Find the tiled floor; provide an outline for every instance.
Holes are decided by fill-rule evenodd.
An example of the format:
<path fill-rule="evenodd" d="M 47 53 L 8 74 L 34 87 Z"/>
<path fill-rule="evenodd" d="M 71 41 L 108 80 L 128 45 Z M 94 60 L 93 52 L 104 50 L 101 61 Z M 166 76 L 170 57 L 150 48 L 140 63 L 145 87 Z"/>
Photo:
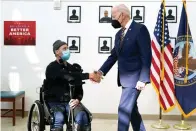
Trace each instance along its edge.
<path fill-rule="evenodd" d="M 2 118 L 1 121 L 1 131 L 27 131 L 27 117 L 23 119 L 21 117 L 17 117 L 16 125 L 14 128 L 12 125 L 12 119 L 10 118 Z M 93 119 L 92 126 L 92 131 L 117 131 L 117 120 L 113 120 L 97 119 Z M 174 124 L 178 123 L 178 121 L 163 121 L 166 123 L 170 125 L 170 129 L 166 130 L 162 129 L 163 130 L 159 130 L 151 128 L 151 124 L 152 124 L 157 121 L 144 121 L 146 128 L 147 131 L 178 131 L 180 130 L 175 130 L 173 127 Z M 196 131 L 196 121 L 188 121 L 188 123 L 192 125 L 192 130 L 188 130 L 191 131 Z M 47 131 L 49 131 L 49 129 L 47 126 Z M 131 128 L 130 131 L 132 131 Z"/>

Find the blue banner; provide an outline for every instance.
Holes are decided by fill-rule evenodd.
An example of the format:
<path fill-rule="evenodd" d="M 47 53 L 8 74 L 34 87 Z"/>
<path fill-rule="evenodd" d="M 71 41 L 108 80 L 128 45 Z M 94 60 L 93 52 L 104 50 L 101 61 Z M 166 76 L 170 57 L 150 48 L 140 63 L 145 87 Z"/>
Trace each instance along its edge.
<path fill-rule="evenodd" d="M 177 102 L 177 104 L 180 110 L 184 117 L 188 117 L 192 115 L 196 110 L 196 44 L 194 44 L 191 33 L 191 29 L 189 27 L 186 9 L 186 4 L 187 3 L 183 2 L 183 7 L 182 9 L 180 22 L 177 36 L 177 40 L 174 51 L 174 70 L 175 90 L 175 94 Z"/>

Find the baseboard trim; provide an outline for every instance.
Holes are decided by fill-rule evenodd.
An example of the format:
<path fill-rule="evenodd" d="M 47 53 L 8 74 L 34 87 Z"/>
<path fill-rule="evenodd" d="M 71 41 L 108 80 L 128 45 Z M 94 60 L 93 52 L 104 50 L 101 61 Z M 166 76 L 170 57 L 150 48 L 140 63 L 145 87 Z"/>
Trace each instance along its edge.
<path fill-rule="evenodd" d="M 92 113 L 94 119 L 104 119 L 113 120 L 117 120 L 118 116 L 118 114 L 113 114 L 97 113 Z M 163 115 L 162 118 L 164 120 L 174 120 L 179 121 L 181 120 L 181 116 L 179 115 Z M 157 120 L 159 119 L 159 115 L 152 115 L 146 114 L 142 114 L 143 121 L 144 120 Z M 192 116 L 186 119 L 184 120 L 192 121 L 196 121 L 196 116 Z M 16 110 L 16 116 L 22 116 L 20 108 L 19 110 Z M 25 117 L 29 116 L 28 115 L 28 111 L 25 111 Z M 5 109 L 1 109 L 2 112 L 7 110 Z M 8 112 L 8 115 L 12 113 L 11 111 L 9 114 Z"/>
<path fill-rule="evenodd" d="M 118 114 L 109 114 L 97 113 L 93 113 L 93 118 L 98 119 L 118 119 Z M 181 119 L 181 115 L 163 115 L 162 118 L 164 120 L 173 120 L 180 121 Z M 159 119 L 159 115 L 152 115 L 146 114 L 142 114 L 143 121 L 144 120 L 157 120 Z M 194 121 L 196 120 L 196 116 L 192 116 L 186 119 L 184 119 L 190 121 Z"/>

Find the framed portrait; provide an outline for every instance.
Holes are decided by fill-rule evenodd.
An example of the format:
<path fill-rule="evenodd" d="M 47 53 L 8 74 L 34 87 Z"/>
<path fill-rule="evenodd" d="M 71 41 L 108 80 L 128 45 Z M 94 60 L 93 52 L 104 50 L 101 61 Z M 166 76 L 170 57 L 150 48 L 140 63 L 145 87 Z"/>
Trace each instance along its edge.
<path fill-rule="evenodd" d="M 144 23 L 145 21 L 145 7 L 143 6 L 131 6 L 131 19 L 132 19 L 137 22 L 140 23 Z"/>
<path fill-rule="evenodd" d="M 68 6 L 67 11 L 67 22 L 70 23 L 81 23 L 81 6 Z"/>
<path fill-rule="evenodd" d="M 170 37 L 171 45 L 174 52 L 175 45 L 176 43 L 176 37 Z"/>
<path fill-rule="evenodd" d="M 112 37 L 104 37 L 100 36 L 98 42 L 98 53 L 103 54 L 110 54 L 112 49 Z"/>
<path fill-rule="evenodd" d="M 80 43 L 80 36 L 67 36 L 68 47 L 71 53 L 80 53 L 80 46 L 81 48 Z"/>
<path fill-rule="evenodd" d="M 112 6 L 99 6 L 99 23 L 111 23 L 112 18 L 111 9 L 112 11 Z"/>
<path fill-rule="evenodd" d="M 165 6 L 166 14 L 166 18 L 168 23 L 177 23 L 177 6 Z"/>

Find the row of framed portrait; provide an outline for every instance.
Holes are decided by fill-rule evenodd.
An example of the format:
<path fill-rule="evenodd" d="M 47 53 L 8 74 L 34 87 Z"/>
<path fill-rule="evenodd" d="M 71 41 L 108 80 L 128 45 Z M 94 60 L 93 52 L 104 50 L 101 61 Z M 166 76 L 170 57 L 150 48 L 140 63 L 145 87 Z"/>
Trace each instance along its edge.
<path fill-rule="evenodd" d="M 99 37 L 98 42 L 98 53 L 107 54 L 109 54 L 111 52 L 112 46 L 112 37 L 108 37 L 102 36 L 104 37 Z M 81 45 L 81 40 L 80 36 L 67 36 L 67 39 L 68 47 L 71 53 L 80 53 L 81 49 L 80 51 Z"/>
<path fill-rule="evenodd" d="M 100 36 L 98 39 L 98 53 L 103 54 L 110 54 L 112 49 L 112 37 Z M 81 46 L 81 40 L 80 36 L 67 36 L 67 41 L 69 49 L 71 53 L 80 53 L 81 49 L 80 50 Z M 174 47 L 176 42 L 176 38 L 174 37 L 170 37 L 171 42 L 172 46 L 173 49 Z"/>
<path fill-rule="evenodd" d="M 68 6 L 67 13 L 67 22 L 70 23 L 81 23 L 81 6 Z M 131 19 L 135 20 L 136 22 L 143 23 L 145 22 L 145 6 L 131 6 Z M 111 12 L 112 6 L 99 6 L 99 23 L 111 23 L 112 17 Z M 168 23 L 177 23 L 177 6 L 165 6 L 166 12 L 166 16 Z"/>

